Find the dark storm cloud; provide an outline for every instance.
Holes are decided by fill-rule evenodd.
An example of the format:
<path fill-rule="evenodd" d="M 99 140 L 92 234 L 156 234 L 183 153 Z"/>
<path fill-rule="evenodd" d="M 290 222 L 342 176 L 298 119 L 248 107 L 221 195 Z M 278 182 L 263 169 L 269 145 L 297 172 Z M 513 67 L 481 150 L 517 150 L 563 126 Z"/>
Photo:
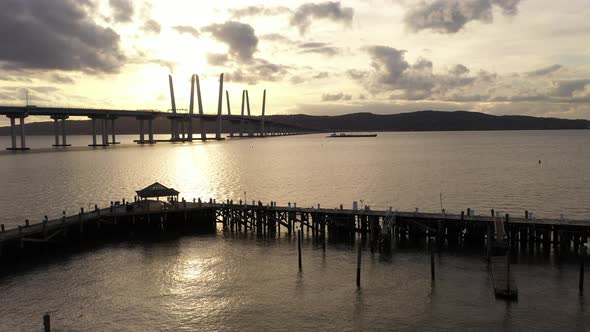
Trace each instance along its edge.
<path fill-rule="evenodd" d="M 33 1 L 3 0 L 0 15 L 0 41 L 4 46 L 0 51 L 0 65 L 5 69 L 15 70 L 36 69 L 55 69 L 67 71 L 101 72 L 110 73 L 118 72 L 123 65 L 126 59 L 119 45 L 120 36 L 113 30 L 96 25 L 89 15 L 89 11 L 94 9 L 92 3 L 88 1 L 64 0 L 37 0 Z"/>
<path fill-rule="evenodd" d="M 171 28 L 181 34 L 189 34 L 196 38 L 197 38 L 200 36 L 200 32 L 195 28 L 191 26 L 181 25 L 177 25 L 179 26 L 174 26 Z"/>
<path fill-rule="evenodd" d="M 152 19 L 150 19 L 146 21 L 142 27 L 142 30 L 148 33 L 159 34 L 161 31 L 161 25 L 156 21 Z"/>
<path fill-rule="evenodd" d="M 352 99 L 352 96 L 341 92 L 339 93 L 332 94 L 328 93 L 322 95 L 321 100 L 324 102 L 330 101 L 334 101 L 347 100 L 347 101 Z"/>
<path fill-rule="evenodd" d="M 133 4 L 131 0 L 109 0 L 110 5 L 113 13 L 113 17 L 116 22 L 123 23 L 127 23 L 131 22 L 134 13 L 134 9 Z"/>
<path fill-rule="evenodd" d="M 352 22 L 354 14 L 353 8 L 347 7 L 342 7 L 340 2 L 325 2 L 321 3 L 307 3 L 302 5 L 295 10 L 290 20 L 290 24 L 298 28 L 300 33 L 304 34 L 312 24 L 313 20 L 318 19 L 325 19 L 344 24 L 346 26 L 350 26 Z"/>
<path fill-rule="evenodd" d="M 560 65 L 556 64 L 547 67 L 541 68 L 540 69 L 528 72 L 527 75 L 531 77 L 534 76 L 542 76 L 547 75 L 556 71 L 560 70 L 563 67 Z"/>
<path fill-rule="evenodd" d="M 290 13 L 291 11 L 289 8 L 280 6 L 276 7 L 267 7 L 261 5 L 257 6 L 250 6 L 242 8 L 232 9 L 228 9 L 233 18 L 238 18 L 254 16 L 272 16 Z"/>
<path fill-rule="evenodd" d="M 202 29 L 205 32 L 210 32 L 215 39 L 228 45 L 230 55 L 240 62 L 250 62 L 253 58 L 253 54 L 257 51 L 258 41 L 259 41 L 252 27 L 248 24 L 232 21 L 228 21 L 222 24 L 214 24 L 207 26 Z"/>
<path fill-rule="evenodd" d="M 421 30 L 431 30 L 442 33 L 455 33 L 459 31 L 468 23 L 472 21 L 479 21 L 490 24 L 493 20 L 493 6 L 497 6 L 502 9 L 503 15 L 513 16 L 517 14 L 520 0 L 436 0 L 429 2 L 422 2 L 408 11 L 405 16 L 404 20 L 407 27 L 411 30 L 417 32 Z"/>

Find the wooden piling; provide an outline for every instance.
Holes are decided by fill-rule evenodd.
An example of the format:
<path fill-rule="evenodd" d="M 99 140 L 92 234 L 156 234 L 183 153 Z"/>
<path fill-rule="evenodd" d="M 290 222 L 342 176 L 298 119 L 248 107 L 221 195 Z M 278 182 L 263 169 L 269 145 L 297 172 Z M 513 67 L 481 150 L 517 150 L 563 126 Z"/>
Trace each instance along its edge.
<path fill-rule="evenodd" d="M 430 259 L 431 271 L 431 279 L 434 283 L 435 279 L 435 267 L 434 256 L 434 252 L 433 247 L 431 242 L 429 242 Z"/>
<path fill-rule="evenodd" d="M 356 277 L 356 281 L 357 289 L 360 289 L 361 275 L 361 271 L 362 251 L 362 246 L 360 242 L 358 245 L 357 265 Z"/>
<path fill-rule="evenodd" d="M 580 295 L 583 295 L 584 287 L 584 274 L 586 250 L 586 246 L 582 245 L 580 248 L 580 263 L 579 282 L 579 289 Z"/>
<path fill-rule="evenodd" d="M 298 241 L 298 263 L 299 271 L 301 274 L 302 270 L 302 254 L 301 250 L 302 234 L 301 230 L 299 230 L 297 231 Z"/>
<path fill-rule="evenodd" d="M 43 321 L 44 329 L 45 332 L 51 332 L 50 316 L 49 314 L 45 314 L 43 317 Z"/>

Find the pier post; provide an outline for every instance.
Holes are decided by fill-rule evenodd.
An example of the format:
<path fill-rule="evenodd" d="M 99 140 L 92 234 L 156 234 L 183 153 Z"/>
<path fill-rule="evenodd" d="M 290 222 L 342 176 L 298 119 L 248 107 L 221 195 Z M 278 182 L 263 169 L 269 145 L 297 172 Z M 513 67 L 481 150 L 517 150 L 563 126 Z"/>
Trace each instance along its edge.
<path fill-rule="evenodd" d="M 435 269 L 434 252 L 432 242 L 433 241 L 429 241 L 430 260 L 431 270 L 431 281 L 434 282 L 435 280 Z"/>
<path fill-rule="evenodd" d="M 56 118 L 54 118 L 54 128 L 55 142 L 54 146 L 59 146 L 59 120 Z"/>
<path fill-rule="evenodd" d="M 61 119 L 61 127 L 62 141 L 62 145 L 65 146 L 70 146 L 67 144 L 66 127 L 66 119 L 65 117 Z"/>
<path fill-rule="evenodd" d="M 585 259 L 587 249 L 585 244 L 580 245 L 580 261 L 579 282 L 579 289 L 580 295 L 583 295 L 584 287 L 584 279 Z"/>
<path fill-rule="evenodd" d="M 216 135 L 216 140 L 221 140 L 222 122 L 222 114 L 223 92 L 223 78 L 224 74 L 223 73 L 220 76 L 219 81 L 219 85 L 218 106 L 217 118 Z"/>
<path fill-rule="evenodd" d="M 109 145 L 108 144 L 108 122 L 107 118 L 104 118 L 102 121 L 102 144 L 105 146 Z"/>
<path fill-rule="evenodd" d="M 50 315 L 48 313 L 43 316 L 43 318 L 44 332 L 51 332 Z"/>
<path fill-rule="evenodd" d="M 299 271 L 301 274 L 302 270 L 302 257 L 301 246 L 302 238 L 303 238 L 301 230 L 299 230 L 297 231 L 298 243 L 298 263 Z"/>
<path fill-rule="evenodd" d="M 154 144 L 155 143 L 154 139 L 153 124 L 153 118 L 149 118 L 148 121 L 148 139 L 150 144 Z"/>
<path fill-rule="evenodd" d="M 96 146 L 97 145 L 96 134 L 96 119 L 94 117 L 91 119 L 92 125 L 92 146 Z"/>
<path fill-rule="evenodd" d="M 21 146 L 21 150 L 28 150 L 28 148 L 26 146 L 25 126 L 25 124 L 24 120 L 26 116 L 27 115 L 22 115 L 19 117 L 20 129 Z"/>
<path fill-rule="evenodd" d="M 16 150 L 17 149 L 16 144 L 15 123 L 15 119 L 14 117 L 10 117 L 10 125 L 11 143 L 11 148 L 12 150 Z"/>
<path fill-rule="evenodd" d="M 360 289 L 361 275 L 361 271 L 362 251 L 362 247 L 361 243 L 358 243 L 357 265 L 356 277 L 356 281 L 357 289 Z"/>
<path fill-rule="evenodd" d="M 118 144 L 118 142 L 116 142 L 116 137 L 115 122 L 115 118 L 111 118 L 111 134 L 112 142 L 109 144 Z"/>
<path fill-rule="evenodd" d="M 143 144 L 144 142 L 144 137 L 145 139 L 144 132 L 144 120 L 143 118 L 139 120 L 139 144 Z"/>

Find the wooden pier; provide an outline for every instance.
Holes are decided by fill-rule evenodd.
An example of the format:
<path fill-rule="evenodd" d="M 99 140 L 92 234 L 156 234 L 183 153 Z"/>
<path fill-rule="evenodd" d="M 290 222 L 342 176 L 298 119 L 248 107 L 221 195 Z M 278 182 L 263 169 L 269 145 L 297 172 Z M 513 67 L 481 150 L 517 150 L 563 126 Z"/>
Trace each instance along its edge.
<path fill-rule="evenodd" d="M 488 245 L 489 229 L 502 220 L 502 233 L 496 228 L 493 247 L 497 252 L 499 244 L 507 249 L 565 253 L 578 253 L 581 243 L 587 243 L 590 221 L 570 220 L 514 218 L 510 216 L 474 215 L 469 211 L 458 214 L 411 212 L 403 212 L 391 210 L 351 209 L 337 208 L 329 209 L 317 207 L 303 208 L 290 203 L 286 206 L 277 206 L 275 201 L 265 205 L 261 202 L 249 204 L 228 200 L 224 203 L 195 201 L 189 202 L 184 200 L 168 202 L 150 200 L 122 203 L 114 202 L 107 208 L 96 208 L 92 211 L 81 210 L 76 214 L 53 219 L 30 224 L 26 223 L 15 228 L 0 230 L 0 258 L 14 255 L 31 247 L 56 244 L 62 245 L 74 237 L 97 236 L 101 234 L 132 234 L 150 231 L 183 230 L 200 230 L 214 232 L 217 223 L 222 225 L 224 231 L 232 232 L 251 233 L 259 236 L 272 237 L 284 235 L 294 237 L 298 228 L 304 235 L 318 240 L 335 239 L 354 242 L 358 234 L 362 240 L 369 240 L 373 249 L 391 250 L 393 243 L 408 244 L 425 243 L 430 239 L 436 239 L 437 250 L 446 247 L 468 247 L 485 249 Z M 498 242 L 498 235 L 507 240 Z"/>

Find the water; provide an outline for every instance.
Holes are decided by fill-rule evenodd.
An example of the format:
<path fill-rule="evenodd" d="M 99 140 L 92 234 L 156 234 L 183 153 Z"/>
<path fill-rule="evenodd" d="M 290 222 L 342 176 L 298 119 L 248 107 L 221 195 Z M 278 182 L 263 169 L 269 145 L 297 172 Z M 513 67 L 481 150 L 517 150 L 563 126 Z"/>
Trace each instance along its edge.
<path fill-rule="evenodd" d="M 483 252 L 445 252 L 437 258 L 437 281 L 433 289 L 430 280 L 428 255 L 420 249 L 396 251 L 390 256 L 364 252 L 362 290 L 355 289 L 356 250 L 344 244 L 328 244 L 326 255 L 310 240 L 303 244 L 304 274 L 297 274 L 296 244 L 288 239 L 258 240 L 251 238 L 230 238 L 220 233 L 214 236 L 193 236 L 153 243 L 137 241 L 105 245 L 31 267 L 26 265 L 0 273 L 0 331 L 39 330 L 43 313 L 51 311 L 53 325 L 64 330 L 393 330 L 483 329 L 488 330 L 584 330 L 590 319 L 586 296 L 578 296 L 576 259 L 561 261 L 552 257 L 520 256 L 512 268 L 518 281 L 520 302 L 509 304 L 495 299 Z M 590 219 L 590 184 L 587 170 L 590 166 L 590 131 L 529 131 L 523 132 L 383 133 L 373 139 L 325 139 L 322 135 L 147 146 L 124 145 L 103 149 L 76 148 L 60 153 L 33 152 L 24 154 L 0 153 L 1 190 L 0 194 L 1 222 L 12 227 L 28 218 L 33 221 L 86 207 L 132 197 L 135 191 L 157 180 L 178 190 L 186 197 L 275 201 L 282 205 L 292 201 L 304 206 L 334 207 L 360 200 L 374 208 L 392 206 L 401 210 L 440 210 L 441 198 L 444 209 L 455 212 L 469 208 L 486 215 L 491 208 L 519 215 L 527 209 L 539 216 Z M 49 147 L 52 137 L 32 137 L 27 140 L 31 147 Z M 90 137 L 72 137 L 69 141 L 78 146 L 89 144 Z M 9 145 L 8 138 L 0 138 L 0 147 Z M 120 137 L 129 143 L 134 137 Z"/>

